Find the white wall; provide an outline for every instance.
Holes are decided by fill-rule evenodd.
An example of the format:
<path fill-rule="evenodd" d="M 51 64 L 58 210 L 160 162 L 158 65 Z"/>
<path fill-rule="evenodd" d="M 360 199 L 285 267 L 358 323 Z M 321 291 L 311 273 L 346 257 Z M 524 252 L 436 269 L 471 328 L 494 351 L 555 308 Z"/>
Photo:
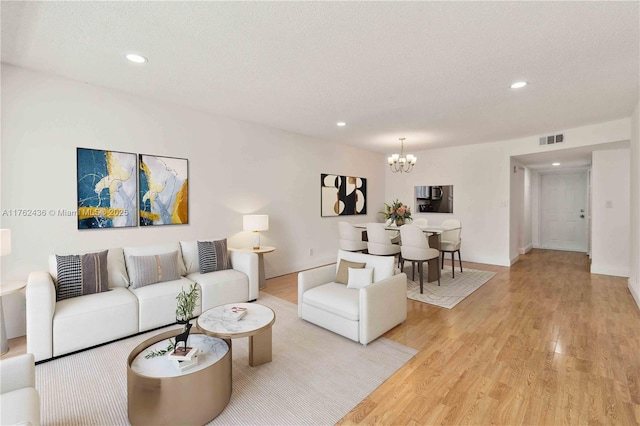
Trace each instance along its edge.
<path fill-rule="evenodd" d="M 337 224 L 341 218 L 320 218 L 320 173 L 333 173 L 367 178 L 368 216 L 349 216 L 351 222 L 375 221 L 377 211 L 384 201 L 384 177 L 385 157 L 380 154 L 252 124 L 214 116 L 185 107 L 148 101 L 121 93 L 2 64 L 2 83 L 1 210 L 25 209 L 76 210 L 76 147 L 92 148 L 189 158 L 189 225 L 77 231 L 76 216 L 17 217 L 3 214 L 0 227 L 12 229 L 13 253 L 1 259 L 1 279 L 25 280 L 30 271 L 46 269 L 48 254 L 190 239 L 228 237 L 231 247 L 247 246 L 251 241 L 249 232 L 242 232 L 242 213 L 256 212 L 270 214 L 270 229 L 262 234 L 262 244 L 276 246 L 276 251 L 265 256 L 266 276 L 271 277 L 331 262 L 337 251 Z M 9 338 L 24 334 L 24 294 L 3 298 Z"/>
<path fill-rule="evenodd" d="M 512 171 L 510 160 L 511 156 L 630 140 L 630 118 L 569 129 L 549 129 L 548 133 L 562 132 L 566 136 L 563 144 L 540 146 L 537 135 L 512 140 L 423 151 L 410 153 L 417 155 L 418 162 L 413 172 L 406 174 L 395 174 L 387 170 L 385 180 L 385 198 L 387 202 L 397 198 L 409 205 L 413 205 L 413 187 L 417 185 L 454 185 L 454 214 L 414 213 L 415 217 L 427 217 L 431 223 L 437 224 L 449 217 L 459 218 L 463 225 L 463 241 L 461 250 L 462 260 L 506 266 L 510 265 L 510 182 Z M 532 178 L 532 191 L 537 190 L 535 173 Z M 535 209 L 535 201 L 532 197 L 532 208 Z M 532 235 L 536 231 L 532 222 Z"/>
<path fill-rule="evenodd" d="M 639 308 L 640 308 L 640 102 L 636 107 L 633 113 L 631 123 L 631 142 L 630 147 L 631 169 L 631 181 L 630 192 L 631 196 L 630 245 L 630 272 L 628 286 Z"/>
<path fill-rule="evenodd" d="M 628 277 L 630 269 L 630 165 L 629 159 L 630 150 L 625 149 L 594 151 L 592 159 L 592 203 L 591 207 L 592 227 L 592 254 L 591 273 Z"/>
<path fill-rule="evenodd" d="M 532 196 L 533 184 L 533 174 L 531 170 L 525 167 L 524 184 L 524 214 L 523 235 L 523 239 L 520 254 L 524 254 L 531 250 L 533 246 L 532 223 L 532 217 L 533 213 L 532 206 L 533 194 Z"/>

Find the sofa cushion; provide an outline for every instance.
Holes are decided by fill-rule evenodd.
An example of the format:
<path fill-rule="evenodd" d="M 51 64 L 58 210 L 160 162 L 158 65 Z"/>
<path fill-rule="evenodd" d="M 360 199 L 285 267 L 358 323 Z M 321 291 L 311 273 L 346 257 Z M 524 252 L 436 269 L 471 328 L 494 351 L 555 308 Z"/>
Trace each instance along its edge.
<path fill-rule="evenodd" d="M 125 247 L 123 250 L 127 271 L 131 270 L 130 259 L 131 256 L 145 256 L 169 253 L 176 251 L 181 252 L 180 244 L 176 242 L 177 243 L 171 243 L 133 247 Z M 178 271 L 180 276 L 186 276 L 186 269 L 181 255 L 179 255 L 177 261 Z"/>
<path fill-rule="evenodd" d="M 212 241 L 198 241 L 198 256 L 201 274 L 229 269 L 230 267 L 229 257 L 227 247 L 227 239 Z"/>
<path fill-rule="evenodd" d="M 337 315 L 352 321 L 359 321 L 359 291 L 354 289 L 349 289 L 344 285 L 333 282 L 318 286 L 304 292 L 302 302 L 314 307 Z"/>
<path fill-rule="evenodd" d="M 132 292 L 124 288 L 115 288 L 105 293 L 87 295 L 80 298 L 67 299 L 56 303 L 53 321 L 53 357 L 130 335 L 138 332 L 138 301 Z"/>
<path fill-rule="evenodd" d="M 372 284 L 373 280 L 373 276 L 374 268 L 360 268 L 356 269 L 352 268 L 349 268 L 349 277 L 347 285 L 347 289 L 360 289 Z"/>
<path fill-rule="evenodd" d="M 377 282 L 395 275 L 396 270 L 395 267 L 395 260 L 393 256 L 379 256 L 354 252 L 349 252 L 342 250 L 338 250 L 338 259 L 343 259 L 354 262 L 366 262 L 366 268 L 374 268 L 373 282 Z"/>
<path fill-rule="evenodd" d="M 222 304 L 241 302 L 246 302 L 250 300 L 248 278 L 246 274 L 232 269 L 205 274 L 195 273 L 190 274 L 186 277 L 198 283 L 201 290 L 201 299 L 203 311 Z"/>
<path fill-rule="evenodd" d="M 130 267 L 129 272 L 131 288 L 137 288 L 156 283 L 168 281 L 174 281 L 180 278 L 180 273 L 178 269 L 178 260 L 179 254 L 177 250 L 175 252 L 145 256 L 129 256 L 129 263 Z"/>
<path fill-rule="evenodd" d="M 109 288 L 120 287 L 129 287 L 129 281 L 124 260 L 123 249 L 121 248 L 113 248 L 108 249 L 107 260 L 108 278 L 109 282 L 108 284 Z M 56 255 L 50 255 L 48 260 L 49 272 L 53 280 L 55 285 L 57 285 L 57 266 Z M 88 253 L 84 251 L 79 251 L 77 255 Z"/>
<path fill-rule="evenodd" d="M 335 283 L 347 284 L 349 279 L 349 269 L 360 269 L 365 267 L 366 263 L 364 262 L 352 262 L 341 258 L 338 262 L 338 266 L 335 279 Z"/>
<path fill-rule="evenodd" d="M 187 292 L 194 281 L 183 277 L 177 280 L 158 283 L 138 288 L 129 288 L 138 300 L 139 310 L 139 331 L 144 331 L 166 325 L 171 324 L 176 322 L 176 312 L 177 302 L 176 298 L 182 289 Z M 195 317 L 201 313 L 201 290 L 199 296 L 194 313 Z"/>
<path fill-rule="evenodd" d="M 82 255 L 70 255 L 60 256 L 56 255 L 57 276 L 59 277 L 56 287 L 56 300 L 59 301 L 69 298 L 108 291 L 107 250 L 97 253 L 90 253 Z"/>

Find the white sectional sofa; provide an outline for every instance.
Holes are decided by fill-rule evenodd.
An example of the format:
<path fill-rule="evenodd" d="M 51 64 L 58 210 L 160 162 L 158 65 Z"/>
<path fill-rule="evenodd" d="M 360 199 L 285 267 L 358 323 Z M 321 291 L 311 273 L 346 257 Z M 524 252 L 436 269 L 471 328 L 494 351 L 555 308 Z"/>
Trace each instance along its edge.
<path fill-rule="evenodd" d="M 49 272 L 33 272 L 29 276 L 26 288 L 26 305 L 27 351 L 35 356 L 35 361 L 41 361 L 170 324 L 175 323 L 176 296 L 183 289 L 187 290 L 194 281 L 199 285 L 199 300 L 195 315 L 220 304 L 257 300 L 259 291 L 258 258 L 255 253 L 229 250 L 231 269 L 222 270 L 201 274 L 197 241 L 183 241 L 174 243 L 137 247 L 114 248 L 108 250 L 107 261 L 109 291 L 69 298 L 56 302 L 57 267 L 55 254 L 49 257 Z M 179 279 L 151 284 L 135 288 L 128 273 L 132 268 L 131 262 L 132 256 L 148 256 L 176 252 L 178 261 Z"/>
<path fill-rule="evenodd" d="M 35 373 L 34 358 L 32 354 L 25 354 L 5 359 L 0 364 L 0 425 L 27 425 L 36 426 L 40 425 L 40 400 L 39 393 L 35 387 Z"/>

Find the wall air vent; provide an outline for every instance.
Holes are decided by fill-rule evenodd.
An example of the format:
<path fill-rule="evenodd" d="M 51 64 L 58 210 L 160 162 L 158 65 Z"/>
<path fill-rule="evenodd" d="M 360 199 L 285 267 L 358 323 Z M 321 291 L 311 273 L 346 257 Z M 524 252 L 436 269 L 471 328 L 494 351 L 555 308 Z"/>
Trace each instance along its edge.
<path fill-rule="evenodd" d="M 564 140 L 564 135 L 562 134 L 558 134 L 556 135 L 544 136 L 539 138 L 539 145 L 548 145 L 558 143 L 562 143 Z"/>

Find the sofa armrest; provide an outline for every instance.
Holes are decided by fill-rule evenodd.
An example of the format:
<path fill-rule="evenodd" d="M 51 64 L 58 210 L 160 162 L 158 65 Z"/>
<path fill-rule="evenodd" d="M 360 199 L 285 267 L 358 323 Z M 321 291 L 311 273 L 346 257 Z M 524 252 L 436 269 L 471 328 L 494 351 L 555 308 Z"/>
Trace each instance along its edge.
<path fill-rule="evenodd" d="M 229 252 L 232 268 L 237 271 L 242 272 L 248 276 L 249 284 L 249 301 L 255 300 L 258 298 L 259 290 L 259 264 L 258 255 L 255 253 L 236 250 L 230 250 Z"/>
<path fill-rule="evenodd" d="M 0 393 L 6 393 L 24 388 L 35 387 L 35 362 L 33 354 L 29 353 L 5 359 L 0 363 Z"/>
<path fill-rule="evenodd" d="M 374 283 L 364 288 L 360 289 L 359 299 L 360 321 L 360 343 L 367 344 L 397 325 L 406 320 L 407 316 L 407 277 L 405 273 L 401 273 L 380 281 Z"/>
<path fill-rule="evenodd" d="M 303 294 L 314 287 L 335 281 L 336 269 L 336 265 L 334 264 L 324 266 L 300 272 L 298 275 L 298 314 L 300 318 L 301 316 Z"/>
<path fill-rule="evenodd" d="M 56 300 L 56 293 L 52 278 L 48 272 L 31 272 L 28 278 L 25 292 L 26 304 L 26 322 L 27 352 L 33 354 L 36 361 L 47 359 L 53 357 L 53 318 L 55 310 Z"/>

